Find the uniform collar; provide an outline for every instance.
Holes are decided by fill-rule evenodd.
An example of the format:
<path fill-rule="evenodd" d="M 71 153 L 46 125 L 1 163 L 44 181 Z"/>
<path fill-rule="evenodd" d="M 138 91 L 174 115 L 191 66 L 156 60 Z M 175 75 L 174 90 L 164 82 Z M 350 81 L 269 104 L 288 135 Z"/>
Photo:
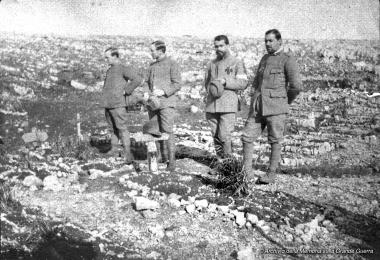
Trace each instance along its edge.
<path fill-rule="evenodd" d="M 277 51 L 272 54 L 269 55 L 273 56 L 276 56 L 282 53 L 283 51 L 283 46 L 281 46 Z"/>
<path fill-rule="evenodd" d="M 167 57 L 166 53 L 165 55 L 157 59 L 156 58 L 156 62 L 159 62 L 165 60 Z"/>

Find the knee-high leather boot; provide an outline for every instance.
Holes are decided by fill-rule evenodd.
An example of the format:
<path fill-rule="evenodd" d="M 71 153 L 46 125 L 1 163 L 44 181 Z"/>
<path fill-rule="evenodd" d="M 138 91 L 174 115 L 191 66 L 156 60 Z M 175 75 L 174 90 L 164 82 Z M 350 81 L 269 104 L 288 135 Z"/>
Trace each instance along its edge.
<path fill-rule="evenodd" d="M 168 146 L 168 152 L 169 162 L 167 168 L 170 171 L 174 171 L 176 167 L 175 150 L 175 140 L 174 135 L 175 134 L 171 133 L 167 142 Z"/>
<path fill-rule="evenodd" d="M 117 154 L 118 154 L 119 150 L 119 140 L 116 134 L 112 134 L 111 137 L 111 149 L 106 153 L 108 154 L 112 154 L 110 155 Z"/>
<path fill-rule="evenodd" d="M 270 184 L 275 182 L 276 178 L 276 171 L 280 160 L 281 154 L 281 144 L 277 143 L 273 143 L 272 145 L 271 143 L 271 150 L 270 165 L 267 174 L 259 179 L 259 183 L 260 182 L 264 184 Z"/>
<path fill-rule="evenodd" d="M 125 160 L 126 164 L 132 164 L 133 160 L 133 156 L 131 152 L 131 148 L 130 135 L 128 131 L 124 131 L 120 133 L 122 142 L 123 143 L 124 155 Z"/>
<path fill-rule="evenodd" d="M 252 172 L 252 164 L 253 154 L 254 148 L 253 143 L 249 143 L 243 142 L 243 158 L 244 168 L 248 174 L 249 173 Z"/>

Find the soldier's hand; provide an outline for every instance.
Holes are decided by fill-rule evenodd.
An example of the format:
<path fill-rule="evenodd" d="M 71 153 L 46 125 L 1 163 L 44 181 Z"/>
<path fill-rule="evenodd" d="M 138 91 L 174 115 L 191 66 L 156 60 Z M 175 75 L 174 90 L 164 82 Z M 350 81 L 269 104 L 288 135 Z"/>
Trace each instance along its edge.
<path fill-rule="evenodd" d="M 146 91 L 143 95 L 143 101 L 147 102 L 149 99 L 149 93 L 147 92 Z"/>
<path fill-rule="evenodd" d="M 158 97 L 161 96 L 165 95 L 165 92 L 161 89 L 154 89 L 153 91 L 153 95 L 158 96 Z"/>
<path fill-rule="evenodd" d="M 220 81 L 223 86 L 224 84 L 225 86 L 226 82 L 225 78 L 221 78 L 216 80 Z"/>

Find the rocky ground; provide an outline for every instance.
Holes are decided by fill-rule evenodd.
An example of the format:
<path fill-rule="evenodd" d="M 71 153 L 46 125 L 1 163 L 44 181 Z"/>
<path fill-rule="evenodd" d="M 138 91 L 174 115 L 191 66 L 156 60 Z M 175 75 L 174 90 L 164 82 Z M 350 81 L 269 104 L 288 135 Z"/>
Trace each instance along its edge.
<path fill-rule="evenodd" d="M 220 186 L 220 178 L 208 174 L 210 167 L 215 167 L 212 140 L 208 126 L 204 119 L 203 90 L 201 86 L 204 64 L 211 52 L 207 42 L 197 39 L 173 39 L 170 43 L 172 53 L 179 59 L 183 71 L 184 85 L 178 95 L 181 100 L 175 129 L 178 165 L 174 173 L 165 172 L 163 163 L 157 175 L 148 171 L 144 146 L 133 141 L 133 149 L 140 162 L 141 172 L 123 164 L 121 159 L 103 153 L 108 147 L 90 146 L 89 137 L 106 130 L 106 125 L 102 109 L 97 106 L 104 68 L 100 53 L 109 45 L 126 46 L 124 56 L 137 61 L 142 72 L 149 59 L 146 44 L 151 39 L 129 38 L 74 39 L 43 37 L 8 36 L 1 38 L 1 79 L 2 94 L 0 111 L 1 137 L 0 177 L 1 181 L 1 259 L 290 259 L 294 258 L 317 259 L 378 259 L 380 255 L 380 208 L 379 144 L 380 120 L 379 115 L 380 97 L 377 49 L 371 43 L 287 41 L 287 48 L 295 53 L 301 66 L 305 90 L 297 99 L 288 118 L 280 172 L 276 185 L 264 186 L 248 183 L 248 194 L 238 196 Z M 253 40 L 237 40 L 234 51 L 245 60 L 248 72 L 252 75 L 263 49 L 260 42 Z M 254 163 L 258 174 L 262 174 L 269 159 L 269 148 L 265 134 L 256 141 Z M 141 131 L 143 122 L 148 118 L 143 108 L 136 107 L 129 112 L 131 133 Z M 239 135 L 247 113 L 246 106 L 238 117 L 233 141 L 236 161 L 241 160 L 241 143 Z M 80 114 L 82 141 L 77 136 L 77 118 Z"/>

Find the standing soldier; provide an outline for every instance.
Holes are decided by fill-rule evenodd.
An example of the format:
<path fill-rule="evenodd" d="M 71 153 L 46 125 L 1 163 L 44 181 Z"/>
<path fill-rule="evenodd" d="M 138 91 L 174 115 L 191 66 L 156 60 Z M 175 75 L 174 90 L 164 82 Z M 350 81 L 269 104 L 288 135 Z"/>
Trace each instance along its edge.
<path fill-rule="evenodd" d="M 281 152 L 281 144 L 283 140 L 283 135 L 286 115 L 289 110 L 289 106 L 299 93 L 301 91 L 302 85 L 298 67 L 295 58 L 289 54 L 284 52 L 282 48 L 282 41 L 280 32 L 275 29 L 265 32 L 265 44 L 268 54 L 264 55 L 259 64 L 258 70 L 252 85 L 252 97 L 249 115 L 242 133 L 243 150 L 244 160 L 244 166 L 248 176 L 252 176 L 253 143 L 267 126 L 268 130 L 268 141 L 271 146 L 270 165 L 265 176 L 259 178 L 259 182 L 266 184 L 275 183 L 276 171 L 280 160 Z"/>
<path fill-rule="evenodd" d="M 147 80 L 150 92 L 151 100 L 154 106 L 148 106 L 149 110 L 149 117 L 151 121 L 157 120 L 160 132 L 169 134 L 169 138 L 167 142 L 167 148 L 165 142 L 161 142 L 158 148 L 161 152 L 162 160 L 166 161 L 165 155 L 167 149 L 169 160 L 166 168 L 170 171 L 175 171 L 175 142 L 173 130 L 176 102 L 178 98 L 174 95 L 180 88 L 181 78 L 179 66 L 175 61 L 166 55 L 166 44 L 162 41 L 156 41 L 151 44 L 150 50 L 152 57 L 155 61 L 150 65 L 147 76 Z M 148 105 L 150 104 L 148 100 Z"/>
<path fill-rule="evenodd" d="M 231 154 L 232 152 L 231 133 L 234 129 L 235 120 L 240 101 L 237 94 L 237 90 L 242 90 L 246 88 L 248 79 L 242 62 L 231 54 L 229 48 L 229 41 L 226 35 L 219 35 L 214 38 L 214 45 L 217 57 L 209 62 L 205 77 L 205 87 L 207 92 L 206 111 L 206 118 L 211 126 L 211 130 L 214 140 L 215 148 L 218 158 L 222 158 Z"/>
<path fill-rule="evenodd" d="M 133 158 L 130 148 L 130 134 L 128 130 L 128 117 L 126 107 L 132 105 L 132 100 L 137 100 L 132 94 L 135 88 L 143 84 L 143 78 L 139 76 L 133 68 L 125 66 L 121 63 L 119 52 L 116 48 L 111 47 L 105 50 L 105 58 L 110 66 L 107 71 L 103 89 L 102 92 L 102 101 L 105 112 L 106 119 L 109 125 L 114 130 L 111 139 L 111 143 L 112 147 L 111 152 L 115 152 L 117 150 L 117 146 L 120 138 L 124 148 L 124 156 L 127 164 L 132 164 Z"/>

